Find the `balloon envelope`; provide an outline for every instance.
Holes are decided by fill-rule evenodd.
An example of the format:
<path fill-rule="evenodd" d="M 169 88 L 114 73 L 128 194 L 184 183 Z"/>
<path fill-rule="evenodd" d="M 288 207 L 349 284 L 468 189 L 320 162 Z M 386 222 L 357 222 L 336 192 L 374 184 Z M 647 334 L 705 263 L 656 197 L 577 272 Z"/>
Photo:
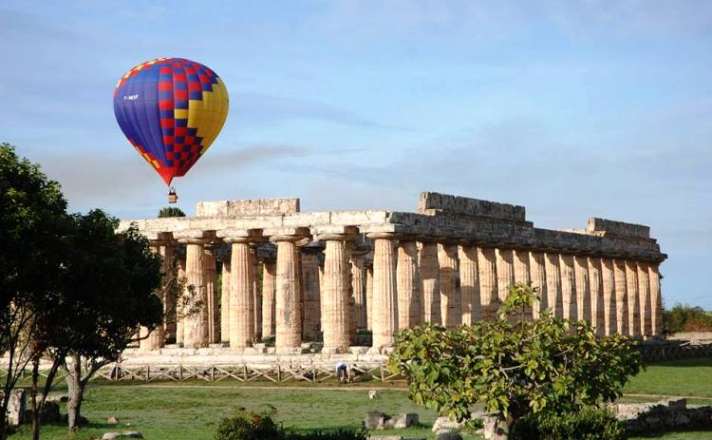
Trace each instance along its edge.
<path fill-rule="evenodd" d="M 184 176 L 213 142 L 222 128 L 226 119 L 229 105 L 227 91 L 221 79 L 207 66 L 183 58 L 158 58 L 133 67 L 119 81 L 114 91 L 114 112 L 119 125 L 128 140 L 169 185 L 174 177 Z"/>

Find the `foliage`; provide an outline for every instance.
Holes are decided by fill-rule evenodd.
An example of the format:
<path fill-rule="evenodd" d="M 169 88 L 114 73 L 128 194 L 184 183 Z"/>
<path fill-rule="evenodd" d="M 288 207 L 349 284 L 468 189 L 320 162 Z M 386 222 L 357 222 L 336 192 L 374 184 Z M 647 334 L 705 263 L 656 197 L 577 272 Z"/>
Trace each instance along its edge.
<path fill-rule="evenodd" d="M 73 229 L 66 252 L 67 257 L 63 282 L 64 290 L 71 302 L 59 305 L 71 319 L 73 323 L 53 326 L 53 345 L 56 349 L 55 361 L 63 362 L 68 355 L 71 360 L 66 366 L 70 398 L 68 403 L 69 427 L 75 429 L 80 418 L 80 409 L 86 384 L 101 367 L 117 360 L 121 353 L 136 337 L 136 329 L 142 326 L 152 330 L 162 322 L 163 308 L 161 301 L 154 292 L 161 287 L 160 257 L 150 250 L 148 240 L 133 227 L 122 233 L 115 232 L 119 221 L 98 210 L 94 210 L 85 215 L 72 215 Z"/>
<path fill-rule="evenodd" d="M 357 431 L 342 429 L 327 431 L 318 430 L 307 432 L 289 432 L 276 425 L 272 418 L 274 411 L 256 413 L 240 408 L 235 415 L 224 419 L 220 422 L 214 440 L 366 440 L 366 432 L 361 430 Z"/>
<path fill-rule="evenodd" d="M 185 217 L 186 215 L 180 208 L 174 207 L 165 207 L 160 210 L 158 214 L 158 218 L 177 217 Z"/>
<path fill-rule="evenodd" d="M 526 314 L 536 299 L 536 291 L 530 285 L 516 284 L 509 291 L 496 320 L 485 321 L 451 330 L 428 325 L 400 332 L 389 362 L 391 370 L 401 372 L 408 380 L 410 397 L 417 403 L 465 421 L 470 419 L 470 408 L 476 403 L 483 403 L 487 411 L 495 415 L 504 429 L 519 418 L 534 413 L 563 414 L 580 410 L 588 405 L 612 401 L 621 396 L 625 381 L 640 370 L 640 357 L 629 339 L 621 336 L 600 338 L 586 321 L 572 322 L 553 317 L 547 310 L 536 320 L 527 319 Z"/>
<path fill-rule="evenodd" d="M 560 415 L 530 415 L 519 420 L 512 428 L 509 439 L 516 440 L 622 440 L 626 438 L 623 424 L 616 419 L 609 411 L 593 407 L 585 407 L 582 411 Z"/>
<path fill-rule="evenodd" d="M 712 331 L 712 314 L 699 307 L 695 307 L 687 305 L 678 304 L 670 310 L 663 311 L 663 333 L 668 334 L 683 332 L 697 332 Z"/>
<path fill-rule="evenodd" d="M 284 440 L 367 440 L 367 433 L 363 430 L 358 430 L 338 429 L 331 431 L 324 431 L 318 430 L 305 433 L 286 433 Z"/>
<path fill-rule="evenodd" d="M 42 353 L 44 347 L 35 342 L 42 316 L 52 315 L 53 305 L 48 295 L 58 289 L 61 270 L 63 239 L 68 223 L 66 213 L 66 203 L 58 183 L 50 180 L 43 174 L 38 165 L 16 155 L 15 148 L 3 142 L 0 146 L 0 358 L 4 358 L 2 367 L 6 372 L 2 379 L 2 397 L 0 401 L 0 414 L 5 414 L 11 389 L 15 386 L 25 368 Z M 7 436 L 5 417 L 0 416 L 0 440 Z"/>
<path fill-rule="evenodd" d="M 270 415 L 265 413 L 259 414 L 247 411 L 243 408 L 238 410 L 234 416 L 223 419 L 218 426 L 217 432 L 215 436 L 215 440 L 282 440 L 282 433 L 279 427 L 275 424 Z"/>

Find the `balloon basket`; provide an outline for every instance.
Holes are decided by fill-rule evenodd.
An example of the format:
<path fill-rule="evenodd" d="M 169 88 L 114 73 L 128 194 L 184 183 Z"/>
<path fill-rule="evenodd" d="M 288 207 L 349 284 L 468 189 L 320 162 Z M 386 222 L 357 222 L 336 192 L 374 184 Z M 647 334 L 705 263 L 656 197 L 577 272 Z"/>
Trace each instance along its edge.
<path fill-rule="evenodd" d="M 177 194 L 173 188 L 170 188 L 168 195 L 168 203 L 171 204 L 176 204 L 178 199 L 178 198 Z"/>

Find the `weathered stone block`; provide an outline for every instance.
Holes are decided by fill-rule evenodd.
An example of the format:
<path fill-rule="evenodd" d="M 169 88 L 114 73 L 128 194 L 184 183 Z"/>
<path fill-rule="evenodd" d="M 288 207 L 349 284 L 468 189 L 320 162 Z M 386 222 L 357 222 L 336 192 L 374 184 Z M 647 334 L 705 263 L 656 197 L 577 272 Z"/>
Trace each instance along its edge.
<path fill-rule="evenodd" d="M 604 233 L 607 235 L 625 237 L 632 237 L 650 239 L 650 227 L 644 225 L 628 223 L 593 217 L 588 219 L 586 231 L 589 233 Z"/>
<path fill-rule="evenodd" d="M 420 196 L 418 207 L 418 212 L 424 214 L 432 214 L 432 210 L 448 214 L 452 214 L 469 216 L 486 217 L 521 222 L 525 221 L 525 207 L 503 203 L 494 202 L 477 199 L 444 194 L 432 192 L 422 192 Z"/>
<path fill-rule="evenodd" d="M 17 389 L 12 391 L 9 399 L 6 416 L 6 420 L 10 426 L 18 426 L 24 423 L 27 403 L 26 394 L 23 389 Z M 4 393 L 0 393 L 0 397 L 1 399 Z"/>
<path fill-rule="evenodd" d="M 299 212 L 300 208 L 300 200 L 297 198 L 283 198 L 279 199 L 232 200 L 218 201 L 212 201 L 198 202 L 196 206 L 196 217 L 230 217 L 253 216 L 270 215 L 291 214 Z"/>

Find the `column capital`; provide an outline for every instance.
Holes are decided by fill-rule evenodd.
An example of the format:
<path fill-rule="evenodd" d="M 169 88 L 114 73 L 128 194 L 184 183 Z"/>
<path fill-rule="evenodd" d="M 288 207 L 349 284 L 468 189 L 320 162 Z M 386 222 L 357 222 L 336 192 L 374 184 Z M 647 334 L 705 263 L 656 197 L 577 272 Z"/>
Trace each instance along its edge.
<path fill-rule="evenodd" d="M 151 242 L 151 245 L 159 246 L 160 245 L 170 245 L 173 241 L 173 234 L 170 232 L 145 231 L 141 233 Z"/>
<path fill-rule="evenodd" d="M 215 238 L 215 235 L 213 231 L 207 231 L 191 229 L 189 230 L 185 230 L 177 231 L 173 233 L 174 238 L 181 244 L 203 244 Z"/>
<path fill-rule="evenodd" d="M 264 236 L 269 237 L 269 241 L 275 243 L 282 241 L 287 241 L 296 242 L 302 240 L 310 235 L 308 228 L 299 227 L 295 228 L 283 228 L 265 229 L 263 232 Z"/>
<path fill-rule="evenodd" d="M 368 238 L 373 240 L 380 239 L 394 240 L 398 237 L 397 236 L 394 232 L 371 232 L 366 234 Z"/>
<path fill-rule="evenodd" d="M 242 229 L 228 228 L 228 229 L 217 230 L 217 237 L 222 238 L 225 243 L 254 243 L 252 242 L 262 241 L 261 230 L 255 229 Z"/>

